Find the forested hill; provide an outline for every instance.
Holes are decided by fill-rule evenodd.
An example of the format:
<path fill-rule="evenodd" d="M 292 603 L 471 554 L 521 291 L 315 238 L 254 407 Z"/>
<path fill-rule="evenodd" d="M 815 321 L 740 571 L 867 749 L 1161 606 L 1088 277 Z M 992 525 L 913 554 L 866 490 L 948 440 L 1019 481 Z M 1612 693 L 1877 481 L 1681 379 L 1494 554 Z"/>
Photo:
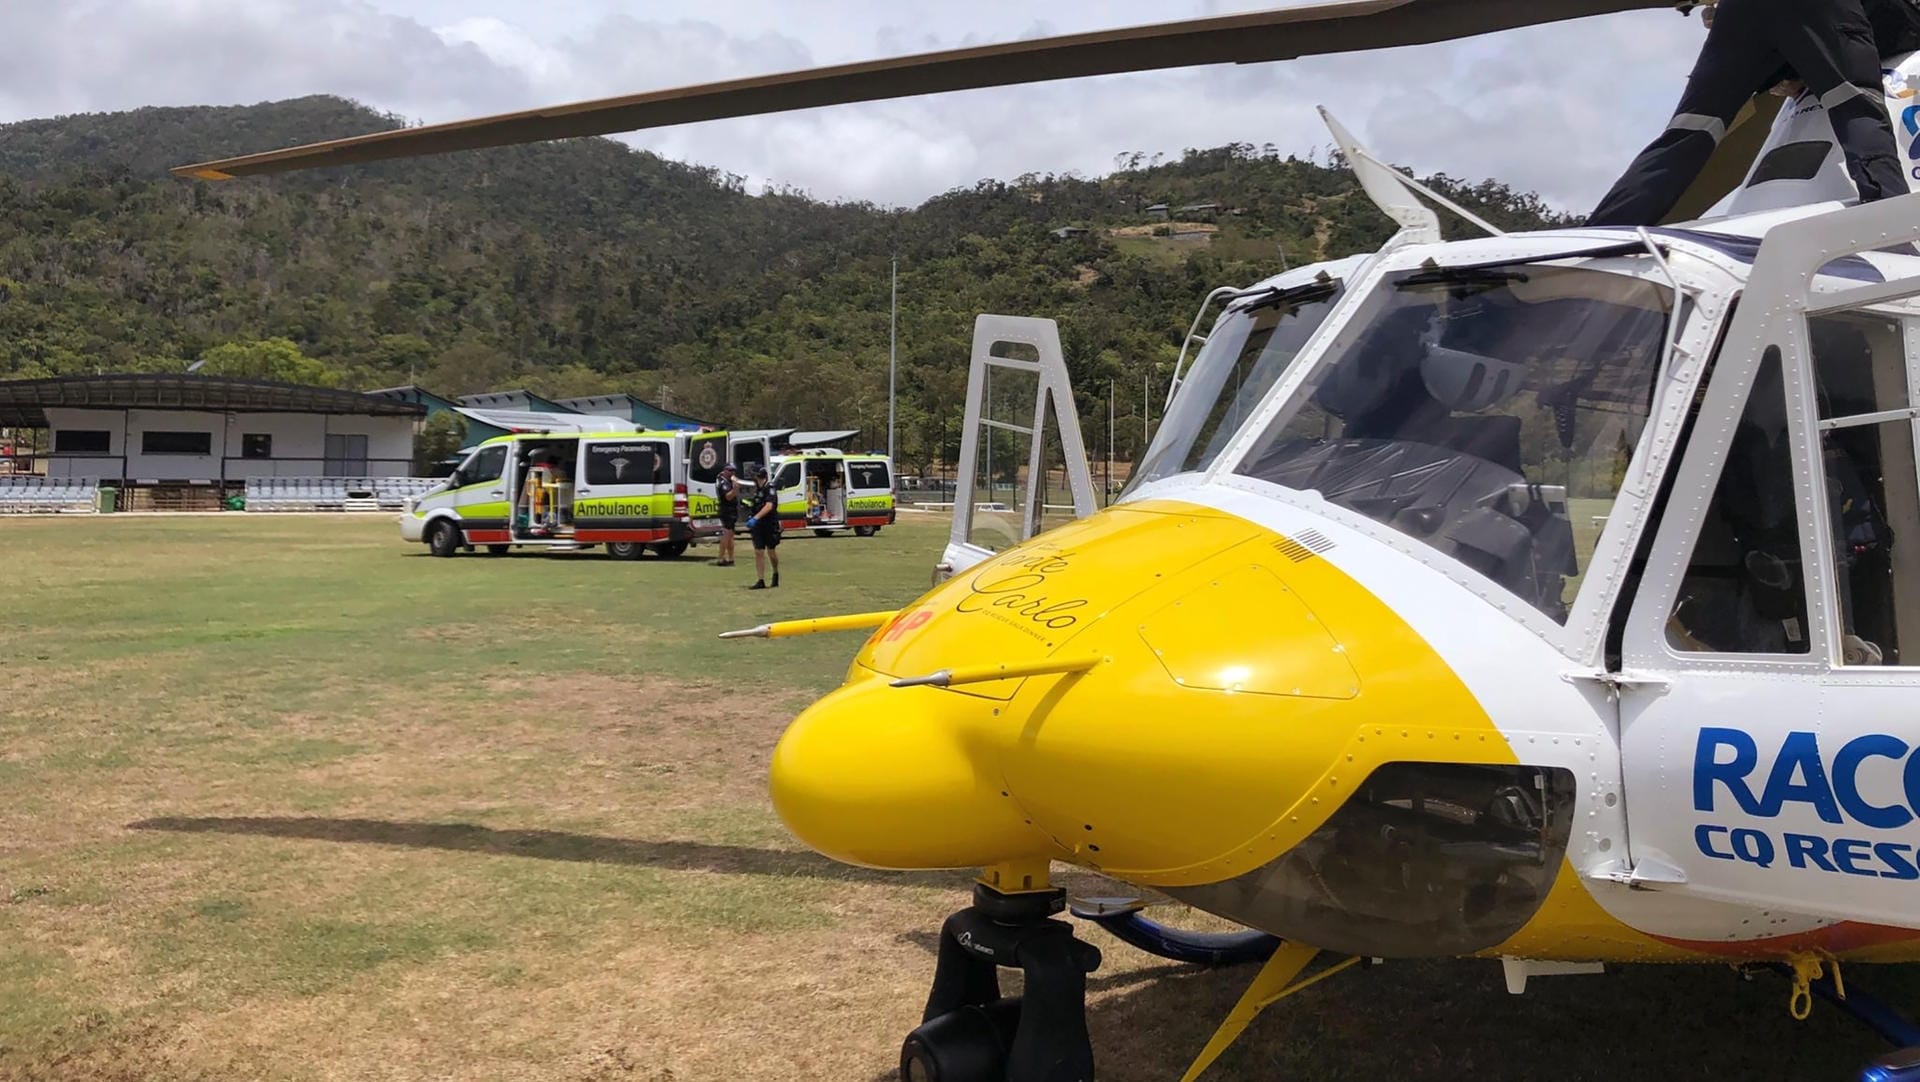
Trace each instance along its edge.
<path fill-rule="evenodd" d="M 1194 309 L 1212 286 L 1249 283 L 1282 267 L 1374 247 L 1392 231 L 1344 170 L 1245 144 L 1192 152 L 1170 161 L 1125 155 L 1106 178 L 1026 177 L 957 189 L 910 210 L 818 201 L 800 192 L 749 193 L 739 178 L 592 138 L 220 185 L 172 179 L 164 170 L 183 162 L 394 127 L 395 119 L 335 98 L 316 97 L 249 107 L 150 109 L 0 125 L 0 378 L 103 371 L 175 371 L 204 356 L 207 369 L 369 387 L 412 381 L 449 393 L 519 386 L 554 395 L 626 390 L 735 425 L 856 426 L 884 439 L 890 255 L 899 257 L 902 457 L 921 463 L 955 439 L 972 319 L 983 311 L 1056 317 L 1088 414 L 1115 381 L 1122 418 L 1137 417 L 1143 376 L 1164 380 Z M 1550 224 L 1548 207 L 1495 183 L 1471 184 L 1427 178 L 1497 224 L 1521 229 Z M 1217 207 L 1173 217 L 1192 226 L 1161 223 L 1145 211 L 1156 203 Z"/>

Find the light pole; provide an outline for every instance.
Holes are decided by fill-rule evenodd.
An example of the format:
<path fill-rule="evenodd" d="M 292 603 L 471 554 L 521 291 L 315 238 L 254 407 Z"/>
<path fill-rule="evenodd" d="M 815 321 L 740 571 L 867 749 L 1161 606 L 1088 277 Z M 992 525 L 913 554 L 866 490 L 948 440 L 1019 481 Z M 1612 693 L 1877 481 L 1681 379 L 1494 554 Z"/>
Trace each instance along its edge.
<path fill-rule="evenodd" d="M 1150 444 L 1151 386 L 1151 370 L 1143 373 L 1143 388 L 1142 407 L 1143 433 L 1142 454 L 1144 455 L 1146 446 Z"/>
<path fill-rule="evenodd" d="M 889 462 L 895 459 L 895 403 L 897 340 L 897 257 L 890 257 L 891 299 L 890 310 L 889 377 L 887 451 Z"/>
<path fill-rule="evenodd" d="M 1116 406 L 1115 381 L 1109 380 L 1109 437 L 1103 482 L 1106 499 L 1111 500 L 1112 488 L 1111 471 L 1115 456 L 1115 432 Z"/>

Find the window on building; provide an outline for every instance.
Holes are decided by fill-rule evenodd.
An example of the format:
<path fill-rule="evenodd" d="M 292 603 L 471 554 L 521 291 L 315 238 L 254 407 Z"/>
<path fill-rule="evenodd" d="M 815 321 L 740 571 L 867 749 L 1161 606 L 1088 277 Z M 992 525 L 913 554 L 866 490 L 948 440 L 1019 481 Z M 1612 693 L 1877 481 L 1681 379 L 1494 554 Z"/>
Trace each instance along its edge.
<path fill-rule="evenodd" d="M 365 477 L 367 472 L 368 437 L 363 434 L 327 434 L 325 440 L 324 476 L 333 477 Z"/>
<path fill-rule="evenodd" d="M 91 430 L 61 429 L 54 432 L 53 452 L 57 454 L 92 455 L 104 455 L 110 452 L 110 433 L 106 430 Z"/>
<path fill-rule="evenodd" d="M 241 455 L 243 459 L 269 459 L 273 457 L 272 446 L 273 435 L 264 433 L 249 433 L 242 435 L 241 446 Z"/>
<path fill-rule="evenodd" d="M 1668 623 L 1669 643 L 1683 651 L 1776 654 L 1808 654 L 1807 608 L 1780 351 L 1776 346 L 1764 354 L 1731 443 Z"/>
<path fill-rule="evenodd" d="M 181 455 L 206 456 L 211 454 L 211 433 L 203 431 L 144 431 L 142 435 L 142 453 L 152 455 Z"/>

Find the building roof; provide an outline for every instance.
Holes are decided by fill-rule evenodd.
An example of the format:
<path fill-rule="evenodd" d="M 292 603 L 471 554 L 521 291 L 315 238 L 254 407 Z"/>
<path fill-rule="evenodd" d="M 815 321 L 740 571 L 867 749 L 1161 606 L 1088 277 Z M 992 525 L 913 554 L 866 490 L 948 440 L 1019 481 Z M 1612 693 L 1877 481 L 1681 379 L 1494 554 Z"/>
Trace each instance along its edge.
<path fill-rule="evenodd" d="M 425 416 L 425 406 L 358 392 L 262 380 L 175 373 L 55 377 L 46 379 L 0 381 L 0 427 L 49 428 L 45 408 L 192 410 L 240 413 L 278 412 L 409 417 Z"/>
<path fill-rule="evenodd" d="M 559 403 L 523 389 L 479 393 L 460 396 L 456 399 L 459 405 L 475 408 L 528 412 L 561 413 L 579 412 Z"/>
<path fill-rule="evenodd" d="M 625 392 L 619 393 L 558 399 L 557 404 L 566 408 L 586 413 L 621 415 L 640 425 L 643 430 L 661 430 L 710 426 L 708 422 L 671 411 L 655 405 Z"/>
<path fill-rule="evenodd" d="M 455 412 L 505 433 L 531 432 L 548 433 L 626 432 L 634 430 L 633 422 L 629 418 L 601 415 L 592 415 L 575 412 L 561 413 L 466 407 L 456 407 Z"/>
<path fill-rule="evenodd" d="M 366 394 L 422 405 L 431 411 L 436 409 L 449 410 L 456 408 L 459 403 L 417 385 L 410 384 L 401 386 L 368 390 Z"/>
<path fill-rule="evenodd" d="M 859 429 L 849 430 L 794 431 L 787 436 L 787 446 L 798 449 L 802 448 L 821 447 L 848 442 L 859 434 Z"/>

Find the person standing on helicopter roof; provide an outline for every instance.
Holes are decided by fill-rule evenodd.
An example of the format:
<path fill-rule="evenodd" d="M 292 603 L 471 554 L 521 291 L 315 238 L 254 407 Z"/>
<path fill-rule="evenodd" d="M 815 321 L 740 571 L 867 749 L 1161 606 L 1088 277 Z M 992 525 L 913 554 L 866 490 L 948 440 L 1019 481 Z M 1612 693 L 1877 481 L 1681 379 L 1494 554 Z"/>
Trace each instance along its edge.
<path fill-rule="evenodd" d="M 1710 0 L 1702 9 L 1709 32 L 1668 128 L 1637 157 L 1588 219 L 1587 225 L 1654 225 L 1667 216 L 1706 165 L 1738 112 L 1755 93 L 1784 84 L 1802 83 L 1824 104 L 1862 203 L 1908 193 L 1909 189 L 1883 98 L 1882 57 L 1920 48 L 1920 0 Z"/>

